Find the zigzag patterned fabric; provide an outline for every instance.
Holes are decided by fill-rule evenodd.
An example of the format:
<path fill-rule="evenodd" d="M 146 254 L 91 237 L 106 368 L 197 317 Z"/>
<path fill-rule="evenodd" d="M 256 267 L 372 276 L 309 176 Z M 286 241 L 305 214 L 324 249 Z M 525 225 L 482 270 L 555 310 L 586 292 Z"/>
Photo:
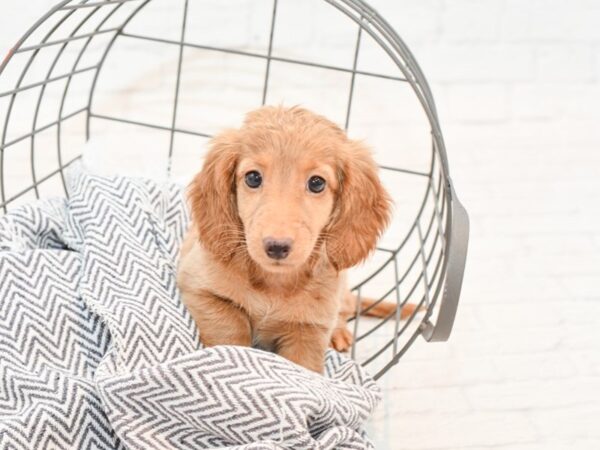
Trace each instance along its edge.
<path fill-rule="evenodd" d="M 282 449 L 354 449 L 373 448 L 362 428 L 381 397 L 375 382 L 355 363 L 331 350 L 326 357 L 326 376 L 317 375 L 274 354 L 250 348 L 224 346 L 202 349 L 194 323 L 181 302 L 175 283 L 176 257 L 188 220 L 181 188 L 145 180 L 89 175 L 79 167 L 69 173 L 69 199 L 43 200 L 11 211 L 0 219 L 0 449 L 143 449 L 222 448 L 243 450 Z"/>

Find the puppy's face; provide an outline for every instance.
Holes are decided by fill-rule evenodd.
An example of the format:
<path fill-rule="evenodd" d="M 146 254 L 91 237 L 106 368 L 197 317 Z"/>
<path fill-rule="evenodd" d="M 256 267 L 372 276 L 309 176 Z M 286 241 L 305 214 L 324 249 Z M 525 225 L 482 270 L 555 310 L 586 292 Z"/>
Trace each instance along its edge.
<path fill-rule="evenodd" d="M 250 258 L 266 271 L 279 273 L 292 272 L 303 266 L 313 254 L 323 248 L 330 263 L 338 270 L 350 267 L 364 259 L 374 247 L 389 218 L 390 201 L 377 176 L 377 168 L 368 151 L 361 143 L 349 139 L 341 129 L 326 119 L 301 108 L 264 107 L 249 114 L 240 129 L 223 132 L 214 139 L 202 169 L 189 187 L 192 218 L 197 227 L 199 239 L 207 250 L 224 262 L 232 261 L 237 254 Z"/>
<path fill-rule="evenodd" d="M 238 213 L 244 228 L 247 249 L 251 258 L 265 270 L 273 272 L 294 271 L 305 263 L 316 247 L 317 242 L 330 220 L 338 187 L 337 172 L 334 159 L 312 142 L 275 141 L 246 153 L 238 163 L 235 178 Z M 336 149 L 330 149 L 333 154 Z"/>

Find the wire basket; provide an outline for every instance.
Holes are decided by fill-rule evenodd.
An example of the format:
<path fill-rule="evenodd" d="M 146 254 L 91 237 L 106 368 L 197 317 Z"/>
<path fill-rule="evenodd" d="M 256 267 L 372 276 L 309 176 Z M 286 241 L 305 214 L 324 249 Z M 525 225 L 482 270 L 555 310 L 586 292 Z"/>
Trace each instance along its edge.
<path fill-rule="evenodd" d="M 383 181 L 397 204 L 393 221 L 370 261 L 352 270 L 349 278 L 356 294 L 395 301 L 399 306 L 411 301 L 425 308 L 402 321 L 396 312 L 383 319 L 367 318 L 360 308 L 349 322 L 356 338 L 350 354 L 378 378 L 396 363 L 420 334 L 428 341 L 447 341 L 453 324 L 462 282 L 468 238 L 468 218 L 453 189 L 449 174 L 446 152 L 431 91 L 413 55 L 387 22 L 362 0 L 229 0 L 64 0 L 56 5 L 25 33 L 0 65 L 0 211 L 5 211 L 36 198 L 66 194 L 64 170 L 75 161 L 95 152 L 88 146 L 96 140 L 96 161 L 111 160 L 122 169 L 151 169 L 173 178 L 190 176 L 201 167 L 200 158 L 210 137 L 224 127 L 237 125 L 245 112 L 266 103 L 301 104 L 338 122 L 352 137 L 365 138 L 374 148 Z"/>

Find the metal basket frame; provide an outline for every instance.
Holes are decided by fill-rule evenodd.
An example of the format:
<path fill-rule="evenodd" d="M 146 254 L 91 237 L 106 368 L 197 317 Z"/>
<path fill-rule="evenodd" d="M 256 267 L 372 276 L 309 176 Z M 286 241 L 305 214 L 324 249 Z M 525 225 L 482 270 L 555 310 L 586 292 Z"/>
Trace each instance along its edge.
<path fill-rule="evenodd" d="M 394 333 L 387 342 L 361 363 L 365 366 L 392 347 L 392 357 L 373 375 L 378 378 L 396 363 L 418 336 L 422 335 L 428 341 L 446 341 L 450 334 L 458 305 L 466 257 L 469 229 L 468 215 L 456 196 L 450 177 L 446 151 L 431 90 L 419 66 L 409 49 L 392 28 L 376 11 L 361 0 L 324 0 L 356 23 L 357 29 L 352 68 L 317 63 L 272 55 L 274 30 L 277 17 L 278 0 L 273 0 L 267 53 L 263 54 L 235 49 L 201 45 L 185 41 L 189 0 L 183 0 L 183 14 L 180 40 L 169 40 L 146 35 L 128 34 L 124 27 L 152 0 L 62 0 L 37 21 L 14 46 L 0 65 L 0 77 L 15 55 L 22 53 L 29 55 L 14 88 L 0 93 L 0 98 L 9 97 L 9 104 L 6 116 L 0 118 L 2 132 L 0 142 L 0 208 L 5 214 L 11 203 L 32 191 L 40 198 L 39 185 L 52 177 L 60 177 L 66 195 L 64 170 L 81 156 L 64 161 L 61 139 L 61 125 L 73 117 L 84 114 L 86 139 L 90 138 L 90 121 L 95 120 L 108 120 L 157 129 L 170 133 L 169 160 L 173 154 L 175 134 L 182 133 L 211 138 L 211 134 L 176 127 L 184 47 L 191 47 L 252 57 L 266 60 L 262 98 L 262 105 L 266 102 L 269 85 L 271 60 L 349 73 L 351 77 L 344 126 L 348 129 L 351 115 L 356 74 L 408 82 L 421 105 L 431 126 L 432 153 L 429 173 L 394 167 L 379 166 L 383 169 L 429 178 L 428 186 L 419 211 L 405 238 L 395 249 L 379 249 L 389 255 L 381 267 L 354 287 L 353 291 L 360 297 L 364 286 L 382 270 L 391 264 L 395 269 L 395 283 L 388 295 L 395 292 L 397 304 L 402 305 L 409 301 L 418 283 L 423 283 L 424 295 L 415 302 L 427 308 L 424 317 L 401 346 L 398 339 L 416 318 L 416 312 L 402 323 L 397 313 L 382 320 L 364 334 L 359 334 L 359 321 L 366 311 L 358 309 L 351 320 L 356 339 L 351 356 L 355 356 L 357 344 L 388 322 L 394 320 Z M 116 41 L 124 37 L 171 44 L 179 47 L 171 127 L 93 113 L 95 88 L 108 54 Z M 5 194 L 5 154 L 12 145 L 30 139 L 31 185 L 9 197 Z M 358 70 L 357 66 L 363 33 L 367 33 L 386 53 L 399 69 L 401 76 L 393 76 Z M 7 141 L 11 114 L 15 100 L 19 94 L 41 86 L 33 118 L 31 131 Z M 53 127 L 57 128 L 57 150 L 58 168 L 42 177 L 37 176 L 34 162 L 36 154 L 35 138 L 37 134 Z M 64 115 L 65 99 L 72 79 L 78 75 L 92 71 L 93 79 L 86 106 Z M 38 114 L 48 84 L 67 79 L 57 119 L 50 123 L 38 125 Z M 41 48 L 49 46 L 61 46 L 44 79 L 25 85 L 21 84 Z M 79 68 L 79 63 L 92 39 L 101 34 L 107 34 L 111 37 L 97 64 Z M 80 39 L 86 40 L 71 69 L 57 75 L 53 73 L 68 43 Z M 408 240 L 417 235 L 421 247 L 413 257 L 407 272 L 400 274 L 398 268 L 398 256 Z M 74 27 L 67 38 L 53 39 L 53 35 L 72 14 L 84 8 L 90 11 L 78 25 Z M 40 42 L 29 43 L 28 39 L 34 31 L 57 13 L 65 14 L 45 35 Z M 399 289 L 407 273 L 419 262 L 422 266 L 421 274 L 408 293 L 401 298 Z M 115 27 L 103 28 L 104 24 L 124 5 L 133 2 L 138 5 Z M 88 19 L 107 8 L 111 8 L 91 33 L 77 34 Z M 429 198 L 433 198 L 434 210 L 425 227 L 421 223 L 424 207 Z M 439 241 L 440 253 L 437 259 L 432 256 Z M 427 276 L 430 263 L 434 267 L 432 276 Z M 433 242 L 430 253 L 425 251 L 428 242 Z"/>

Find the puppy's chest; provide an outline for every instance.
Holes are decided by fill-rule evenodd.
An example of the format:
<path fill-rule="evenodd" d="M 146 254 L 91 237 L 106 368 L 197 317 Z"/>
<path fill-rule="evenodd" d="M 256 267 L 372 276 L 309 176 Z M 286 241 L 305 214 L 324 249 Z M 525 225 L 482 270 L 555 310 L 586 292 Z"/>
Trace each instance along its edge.
<path fill-rule="evenodd" d="M 268 327 L 274 323 L 310 323 L 319 324 L 328 327 L 335 318 L 339 308 L 338 290 L 336 284 L 318 289 L 309 287 L 292 293 L 288 292 L 263 292 L 251 289 L 237 301 L 247 311 L 253 326 L 257 330 L 263 327 Z"/>
<path fill-rule="evenodd" d="M 336 273 L 320 273 L 319 277 L 305 280 L 301 283 L 291 283 L 289 288 L 273 286 L 268 283 L 264 283 L 259 286 L 253 285 L 247 277 L 220 271 L 209 271 L 203 275 L 199 275 L 198 287 L 208 290 L 239 305 L 248 315 L 254 328 L 260 326 L 281 322 L 310 323 L 318 324 L 328 327 L 334 322 L 339 310 L 341 288 L 343 281 Z"/>

